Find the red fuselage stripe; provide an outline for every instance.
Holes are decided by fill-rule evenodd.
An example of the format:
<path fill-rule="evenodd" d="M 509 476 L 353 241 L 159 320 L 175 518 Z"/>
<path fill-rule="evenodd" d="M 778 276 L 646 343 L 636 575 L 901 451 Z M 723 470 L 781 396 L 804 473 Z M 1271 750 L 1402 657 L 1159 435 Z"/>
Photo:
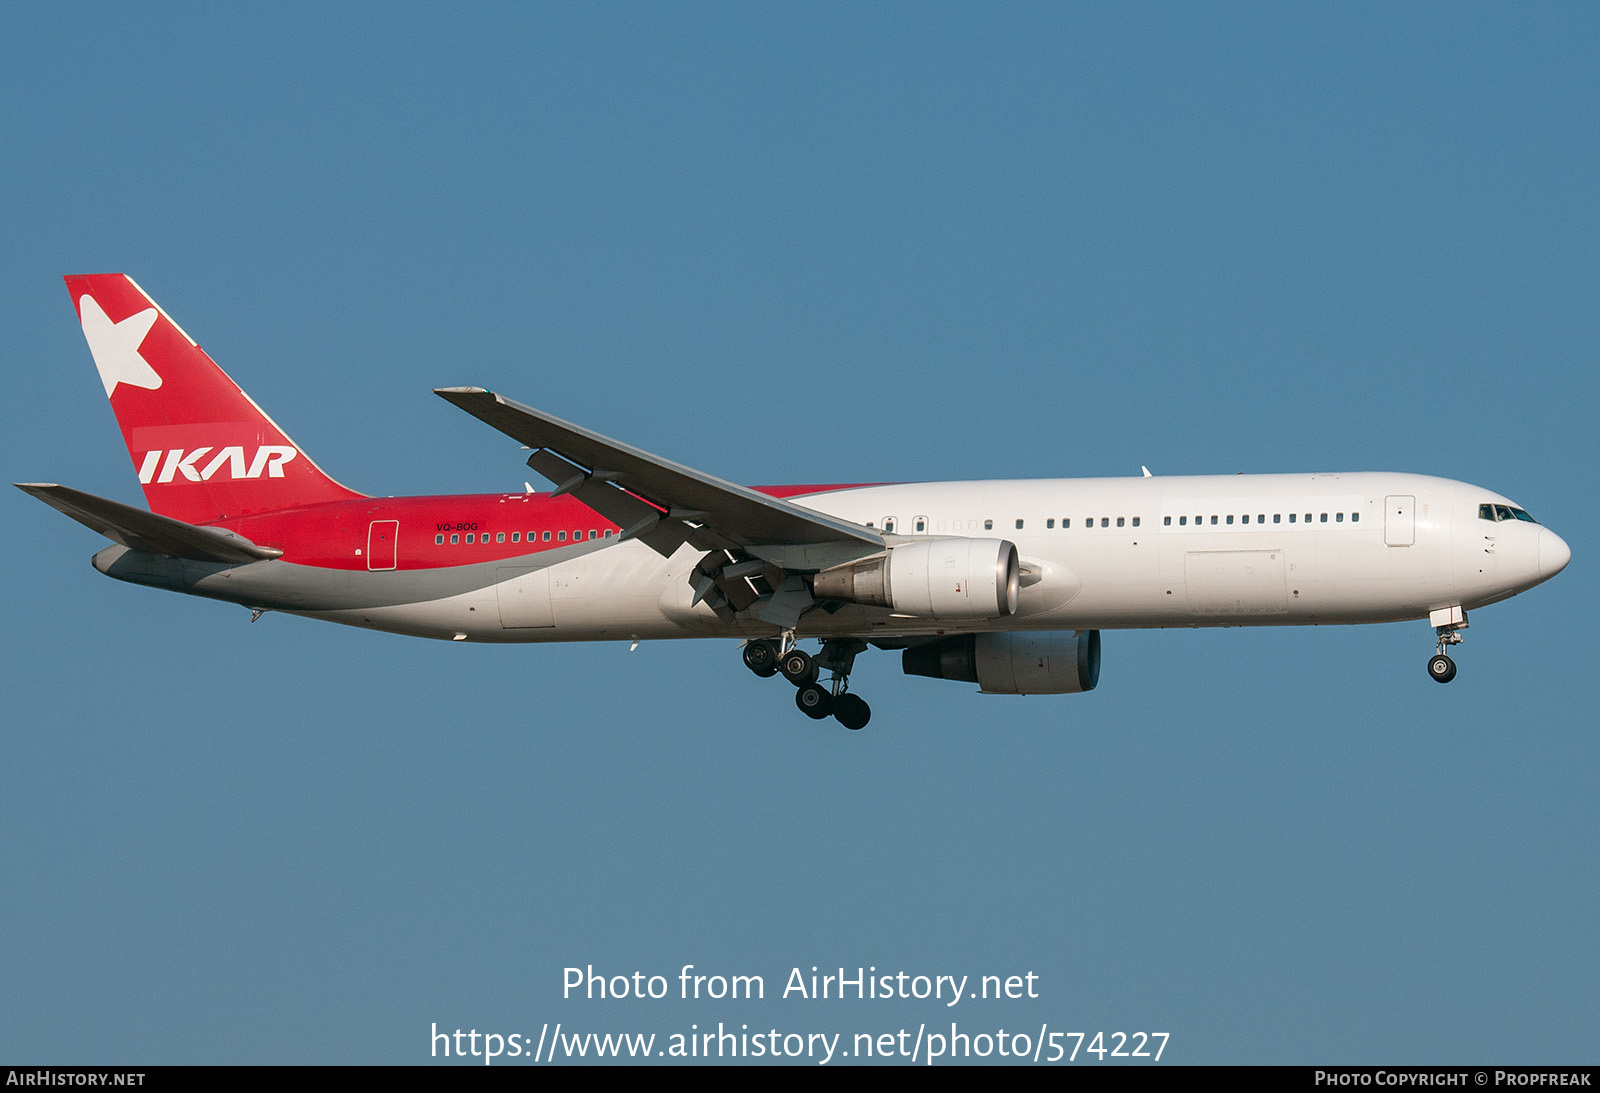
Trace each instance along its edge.
<path fill-rule="evenodd" d="M 431 569 L 516 558 L 585 541 L 615 537 L 622 530 L 570 496 L 554 497 L 544 493 L 364 498 L 254 514 L 218 524 L 260 545 L 284 550 L 283 561 L 319 568 L 361 570 L 372 568 L 408 570 Z M 780 499 L 858 488 L 862 484 L 754 487 L 760 492 Z M 383 558 L 370 558 L 373 523 L 395 522 L 393 543 L 385 542 Z"/>

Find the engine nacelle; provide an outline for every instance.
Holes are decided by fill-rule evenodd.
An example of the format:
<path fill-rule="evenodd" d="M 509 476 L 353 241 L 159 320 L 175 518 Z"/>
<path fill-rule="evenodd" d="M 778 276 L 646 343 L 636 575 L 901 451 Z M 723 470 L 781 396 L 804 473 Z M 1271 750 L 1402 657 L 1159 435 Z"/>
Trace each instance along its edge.
<path fill-rule="evenodd" d="M 902 663 L 904 674 L 978 683 L 983 694 L 1059 694 L 1087 692 L 1097 686 L 1101 659 L 1100 631 L 987 633 L 946 638 L 904 650 Z"/>
<path fill-rule="evenodd" d="M 814 598 L 889 608 L 897 613 L 940 620 L 1004 618 L 1016 613 L 1020 584 L 1020 564 L 1016 545 L 1006 540 L 971 538 L 937 538 L 894 546 L 886 554 L 819 572 L 813 578 Z"/>

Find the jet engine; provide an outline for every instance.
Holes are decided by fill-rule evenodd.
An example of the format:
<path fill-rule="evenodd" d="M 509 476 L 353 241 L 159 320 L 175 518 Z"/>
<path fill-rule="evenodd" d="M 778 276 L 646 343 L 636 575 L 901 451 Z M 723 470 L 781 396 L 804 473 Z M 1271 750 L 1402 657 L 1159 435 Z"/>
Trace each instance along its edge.
<path fill-rule="evenodd" d="M 942 620 L 1003 618 L 1016 613 L 1020 583 L 1020 562 L 1015 544 L 1004 540 L 975 538 L 939 538 L 893 546 L 884 554 L 814 574 L 812 594 L 817 600 L 831 600 L 888 608 L 900 614 Z"/>
<path fill-rule="evenodd" d="M 902 663 L 904 674 L 978 683 L 983 694 L 1064 694 L 1090 691 L 1097 685 L 1101 658 L 1100 631 L 986 633 L 951 637 L 905 649 Z"/>

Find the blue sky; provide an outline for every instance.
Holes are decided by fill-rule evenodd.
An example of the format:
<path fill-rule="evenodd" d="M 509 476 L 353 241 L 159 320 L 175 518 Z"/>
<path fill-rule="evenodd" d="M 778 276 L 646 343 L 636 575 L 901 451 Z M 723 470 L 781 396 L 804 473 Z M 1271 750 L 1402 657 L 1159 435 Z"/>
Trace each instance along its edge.
<path fill-rule="evenodd" d="M 0 182 L 12 394 L 0 407 L 8 475 L 140 500 L 60 274 L 129 272 L 333 475 L 375 494 L 516 490 L 528 475 L 513 444 L 428 393 L 438 385 L 479 384 L 706 471 L 746 483 L 1385 469 L 1458 477 L 1511 496 L 1568 540 L 1575 560 L 1554 582 L 1474 615 L 1451 686 L 1427 680 L 1428 626 L 1106 633 L 1101 688 L 1085 696 L 1006 698 L 900 674 L 895 656 L 864 657 L 854 681 L 875 712 L 859 735 L 798 716 L 785 686 L 746 673 L 731 642 L 496 648 L 428 643 L 272 616 L 105 581 L 86 564 L 99 539 L 18 492 L 6 505 L 8 725 L 0 745 L 0 1058 L 14 1062 L 426 1062 L 430 1029 L 688 1032 L 691 1025 L 874 1034 L 956 1020 L 963 1029 L 1164 1030 L 1175 1062 L 1592 1062 L 1600 1000 L 1592 647 L 1597 324 L 1599 19 L 1591 5 L 763 5 L 141 8 L 65 4 L 7 10 Z M 1038 977 L 1039 998 L 983 1004 L 779 999 L 792 967 Z M 564 967 L 763 975 L 767 999 L 737 1003 L 563 1000 Z"/>

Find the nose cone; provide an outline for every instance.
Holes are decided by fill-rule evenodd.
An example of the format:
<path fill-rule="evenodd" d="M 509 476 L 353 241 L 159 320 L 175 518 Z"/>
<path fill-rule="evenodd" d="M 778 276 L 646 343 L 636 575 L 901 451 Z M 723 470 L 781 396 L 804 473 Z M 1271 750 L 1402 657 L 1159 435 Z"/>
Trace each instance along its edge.
<path fill-rule="evenodd" d="M 1569 563 L 1571 556 L 1570 548 L 1560 537 L 1547 528 L 1543 528 L 1540 533 L 1538 549 L 1539 571 L 1541 579 L 1548 579 L 1563 570 Z"/>

